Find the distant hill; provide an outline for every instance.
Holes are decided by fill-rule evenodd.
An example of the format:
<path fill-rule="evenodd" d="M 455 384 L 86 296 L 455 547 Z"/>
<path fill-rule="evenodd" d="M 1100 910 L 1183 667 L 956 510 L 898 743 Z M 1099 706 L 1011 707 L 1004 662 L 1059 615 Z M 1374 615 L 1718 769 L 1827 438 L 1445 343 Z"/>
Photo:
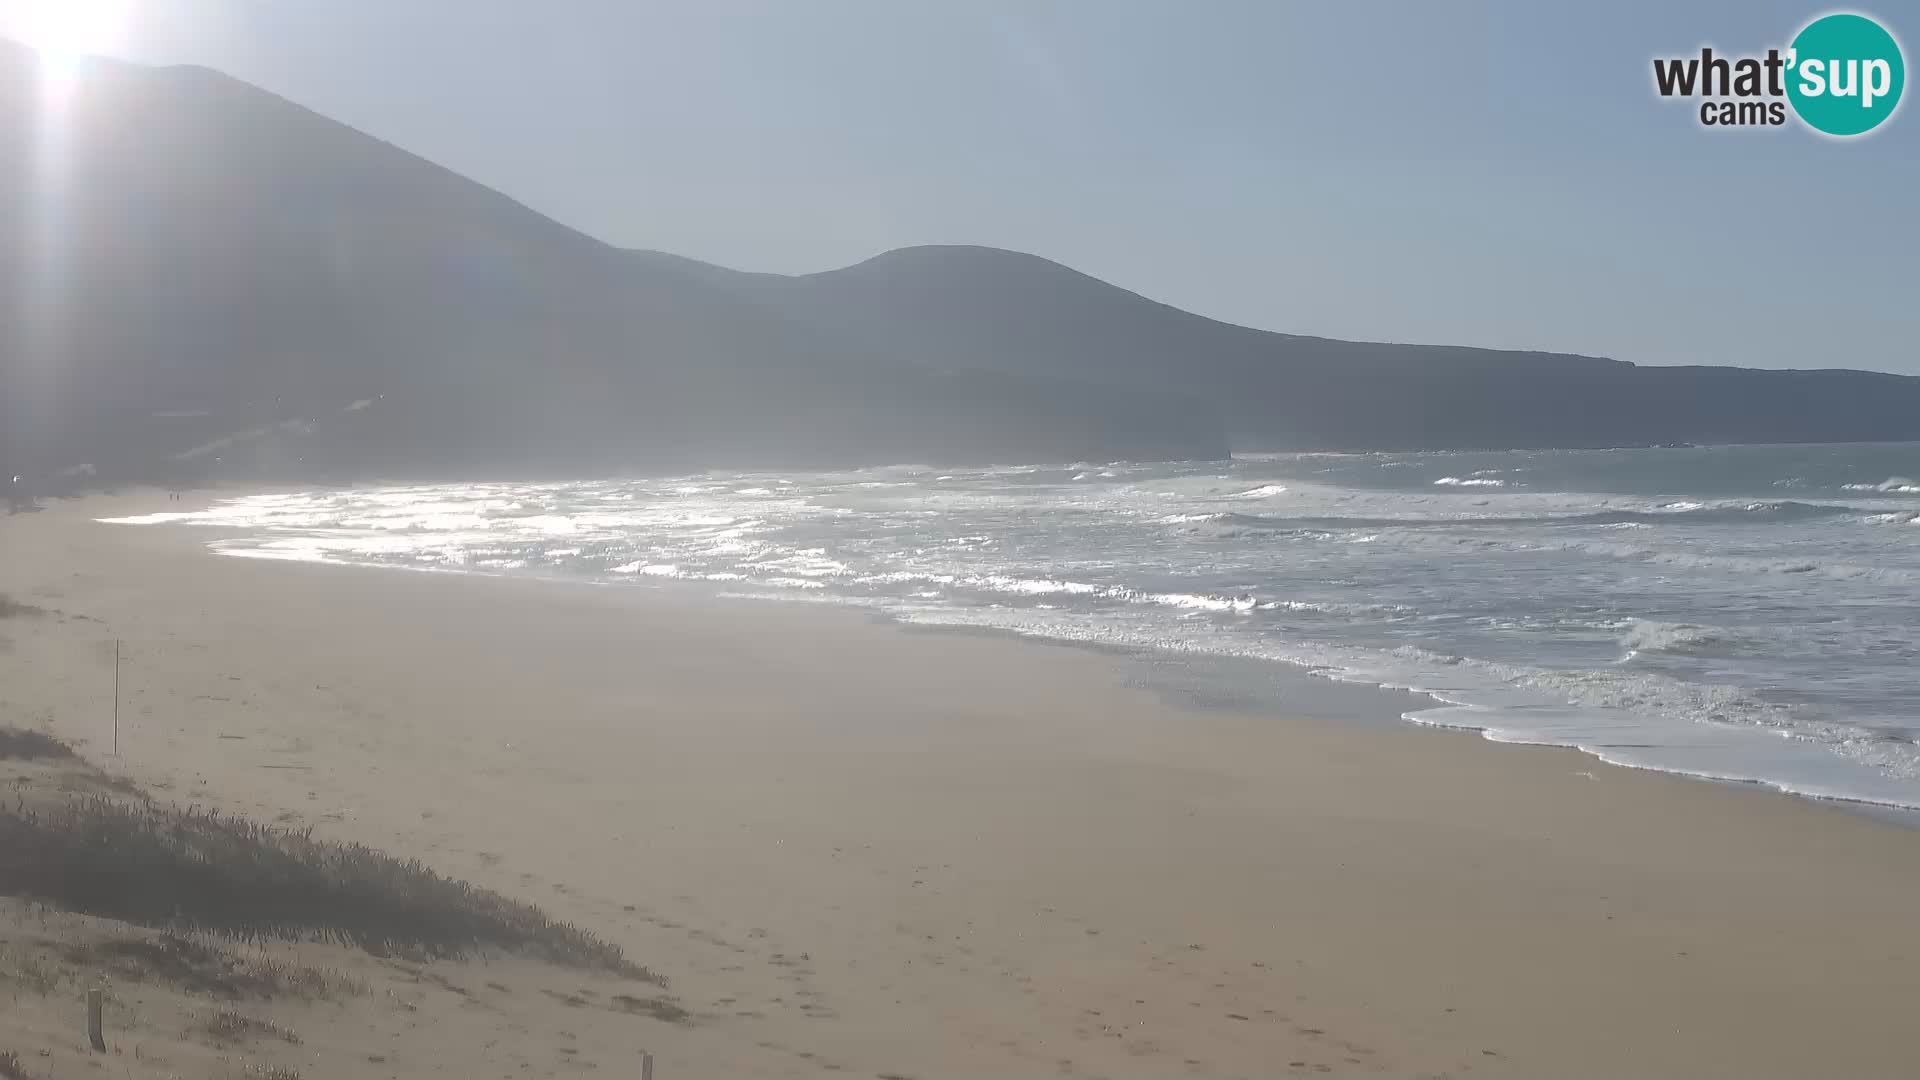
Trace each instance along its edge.
<path fill-rule="evenodd" d="M 553 474 L 710 466 L 1211 457 L 1242 449 L 1521 446 L 1920 437 L 1920 380 L 1862 373 L 1652 369 L 1583 356 L 1345 342 L 1253 331 L 1170 308 L 1034 256 L 983 248 L 929 247 L 898 250 L 838 271 L 794 277 L 738 272 L 663 253 L 619 250 L 550 220 L 483 186 L 275 96 L 212 71 L 92 61 L 65 103 L 45 99 L 36 54 L 0 41 L 0 469 L 46 478 L 90 464 L 102 479 L 174 479 L 262 474 L 327 478 Z"/>
<path fill-rule="evenodd" d="M 1036 373 L 1195 395 L 1220 415 L 1236 448 L 1244 450 L 1359 450 L 1588 447 L 1682 443 L 1863 441 L 1920 439 L 1920 378 L 1844 370 L 1778 371 L 1716 367 L 1653 367 L 1573 354 L 1355 342 L 1260 331 L 1216 321 L 1153 301 L 1040 257 L 984 247 L 919 247 L 892 251 L 844 269 L 797 277 L 742 273 L 730 279 L 735 290 L 798 322 L 836 329 L 901 364 Z"/>

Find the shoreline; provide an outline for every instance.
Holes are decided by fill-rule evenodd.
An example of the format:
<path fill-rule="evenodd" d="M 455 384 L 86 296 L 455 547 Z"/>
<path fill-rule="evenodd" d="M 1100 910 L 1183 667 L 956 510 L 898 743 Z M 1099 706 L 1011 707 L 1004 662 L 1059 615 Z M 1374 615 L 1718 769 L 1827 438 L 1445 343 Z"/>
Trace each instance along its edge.
<path fill-rule="evenodd" d="M 1194 660 L 1283 671 L 1276 681 L 1310 680 L 1341 689 L 1329 693 L 1378 698 L 1379 711 L 1358 706 L 1339 714 L 1342 721 L 1362 723 L 1390 723 L 1401 728 L 1472 738 L 1492 749 L 1511 747 L 1571 751 L 1603 767 L 1631 770 L 1739 790 L 1751 790 L 1830 807 L 1910 829 L 1920 830 L 1920 807 L 1863 798 L 1801 791 L 1762 779 L 1697 773 L 1610 759 L 1597 749 L 1558 743 L 1499 739 L 1490 728 L 1418 718 L 1420 713 L 1477 708 L 1443 698 L 1430 691 L 1341 677 L 1337 669 L 1312 667 L 1295 661 L 1184 652 L 1163 648 L 1054 637 L 987 625 L 909 622 L 884 612 L 871 612 L 874 621 L 910 633 L 969 635 L 1091 652 L 1137 663 L 1149 672 L 1163 666 L 1182 666 Z M 1281 710 L 1257 695 L 1239 695 L 1230 703 L 1219 703 L 1192 685 L 1171 688 L 1149 685 L 1145 688 L 1198 709 L 1223 709 L 1278 714 Z M 833 603 L 797 597 L 721 597 L 755 603 Z M 1393 712 L 1397 704 L 1416 707 Z M 541 578 L 561 582 L 578 579 Z M 687 583 L 691 592 L 699 583 Z"/>
<path fill-rule="evenodd" d="M 1607 747 L 1513 734 L 1495 722 L 1480 724 L 1452 718 L 1452 714 L 1495 718 L 1506 709 L 1446 697 L 1439 691 L 1352 674 L 1341 669 L 1289 659 L 1060 636 L 983 623 L 910 619 L 880 606 L 844 596 L 742 591 L 740 584 L 667 578 L 610 580 L 508 570 L 457 569 L 215 551 L 227 557 L 366 570 L 397 570 L 421 573 L 656 591 L 702 602 L 824 606 L 859 613 L 883 625 L 912 633 L 977 635 L 1044 646 L 1061 646 L 1132 661 L 1149 671 L 1199 662 L 1275 673 L 1273 681 L 1290 684 L 1277 694 L 1239 694 L 1228 707 L 1256 711 L 1280 711 L 1301 687 L 1329 686 L 1354 689 L 1354 700 L 1340 715 L 1366 723 L 1384 719 L 1376 711 L 1401 706 L 1389 718 L 1399 725 L 1477 737 L 1493 746 L 1524 746 L 1572 750 L 1604 766 L 1650 772 L 1705 783 L 1757 789 L 1846 810 L 1920 830 L 1920 805 L 1866 795 L 1817 790 L 1762 776 L 1633 760 L 1606 753 Z M 192 492 L 173 512 L 199 511 L 226 498 L 307 490 L 298 488 Z M 165 522 L 159 526 L 229 532 L 223 539 L 251 540 L 259 531 L 191 522 Z M 1219 707 L 1212 689 L 1189 686 L 1185 692 L 1198 707 Z M 1740 736 L 1757 741 L 1764 733 L 1741 730 Z M 133 527 L 153 527 L 148 522 L 108 522 Z M 1344 695 L 1345 689 L 1326 691 L 1331 699 Z M 1370 694 L 1378 700 L 1364 704 L 1357 700 Z"/>
<path fill-rule="evenodd" d="M 1299 697 L 1259 709 L 1179 701 L 1132 662 L 1071 642 L 877 624 L 869 611 L 829 604 L 723 605 L 671 588 L 554 589 L 552 582 L 462 574 L 371 575 L 366 568 L 211 557 L 193 531 L 99 526 L 100 508 L 144 505 L 131 494 L 0 520 L 0 591 L 49 613 L 0 623 L 0 710 L 104 756 L 102 639 L 130 642 L 122 765 L 163 794 L 406 854 L 604 934 L 671 979 L 699 1021 L 660 1033 L 655 1052 L 680 1075 L 817 1073 L 1138 1075 L 1538 1073 L 1896 1074 L 1910 1057 L 1894 1036 L 1920 983 L 1906 939 L 1920 858 L 1911 830 L 1803 797 L 1604 764 L 1575 749 L 1513 745 L 1501 752 L 1410 723 L 1350 723 L 1352 704 L 1385 692 L 1298 672 Z"/>

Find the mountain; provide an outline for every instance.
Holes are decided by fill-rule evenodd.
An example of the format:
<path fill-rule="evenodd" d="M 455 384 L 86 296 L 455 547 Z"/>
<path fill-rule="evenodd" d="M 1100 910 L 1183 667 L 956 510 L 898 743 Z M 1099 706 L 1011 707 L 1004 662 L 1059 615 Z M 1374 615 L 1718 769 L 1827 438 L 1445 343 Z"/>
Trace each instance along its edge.
<path fill-rule="evenodd" d="M 0 51 L 0 465 L 41 474 L 85 462 L 110 475 L 199 475 L 209 468 L 389 475 L 539 473 L 757 463 L 838 464 L 883 460 L 1145 458 L 1225 455 L 1224 434 L 1196 401 L 1168 410 L 1163 395 L 1064 377 L 982 369 L 930 370 L 888 362 L 833 333 L 739 297 L 698 268 L 632 255 L 565 228 L 482 186 L 279 98 L 211 71 L 92 61 L 65 105 L 46 99 L 34 53 L 11 47 Z"/>
<path fill-rule="evenodd" d="M 0 43 L 0 469 L 44 478 L 89 465 L 104 478 L 505 476 L 744 465 L 822 466 L 895 461 L 1111 460 L 1225 456 L 1229 449 L 1361 449 L 1920 438 L 1920 379 L 1855 372 L 1760 372 L 1721 368 L 1649 368 L 1584 356 L 1337 341 L 1235 327 L 1166 306 L 1037 257 L 981 247 L 910 247 L 827 273 L 793 276 L 739 272 L 664 253 L 618 249 L 558 224 L 486 187 L 259 89 L 207 70 L 89 61 L 68 93 L 49 90 L 34 52 Z"/>
<path fill-rule="evenodd" d="M 1217 412 L 1240 450 L 1362 450 L 1590 447 L 1684 443 L 1887 441 L 1920 438 L 1920 378 L 1856 371 L 1779 371 L 1714 367 L 1653 367 L 1573 354 L 1355 342 L 1268 332 L 1219 322 L 1161 304 L 1040 257 L 983 247 L 920 247 L 892 251 L 844 269 L 792 278 L 754 273 L 712 278 L 800 323 L 837 330 L 886 356 L 919 365 L 1035 373 L 1197 396 Z"/>

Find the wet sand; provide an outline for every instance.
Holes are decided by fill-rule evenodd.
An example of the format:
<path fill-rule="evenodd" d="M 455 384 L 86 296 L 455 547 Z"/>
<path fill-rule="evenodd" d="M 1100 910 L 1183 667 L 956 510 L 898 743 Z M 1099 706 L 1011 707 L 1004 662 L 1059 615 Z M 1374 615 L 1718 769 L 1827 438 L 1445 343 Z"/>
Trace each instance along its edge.
<path fill-rule="evenodd" d="M 1401 700 L 1302 676 L 1276 712 L 1190 707 L 1143 690 L 1128 658 L 981 635 L 908 633 L 844 608 L 716 600 L 673 587 L 610 587 L 213 557 L 203 528 L 106 526 L 91 519 L 182 508 L 153 493 L 74 501 L 0 520 L 0 592 L 44 611 L 0 619 L 0 722 L 51 731 L 161 794 L 378 846 L 543 906 L 615 940 L 663 975 L 696 1020 L 646 1031 L 660 1075 L 1059 1076 L 1289 1075 L 1903 1075 L 1915 1067 L 1906 1028 L 1920 993 L 1912 910 L 1920 889 L 1920 831 L 1774 793 L 1610 767 L 1570 750 L 1496 746 L 1469 735 L 1354 720 L 1358 711 L 1391 717 Z M 123 650 L 120 759 L 108 758 L 114 639 Z M 469 1044 L 454 1064 L 493 1062 Z"/>

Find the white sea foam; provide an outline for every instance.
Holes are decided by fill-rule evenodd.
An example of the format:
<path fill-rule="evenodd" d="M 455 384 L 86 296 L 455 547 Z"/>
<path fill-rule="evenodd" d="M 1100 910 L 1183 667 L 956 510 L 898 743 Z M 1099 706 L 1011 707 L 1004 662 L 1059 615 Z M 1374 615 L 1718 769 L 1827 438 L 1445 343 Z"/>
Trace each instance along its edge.
<path fill-rule="evenodd" d="M 1843 485 L 1843 490 L 1903 495 L 1920 495 L 1920 482 L 1901 476 L 1894 476 L 1876 484 L 1850 483 Z"/>
<path fill-rule="evenodd" d="M 1729 642 L 1725 632 L 1709 627 L 1692 624 L 1640 619 L 1632 619 L 1620 642 L 1629 656 L 1645 653 L 1699 654 L 1724 649 Z"/>
<path fill-rule="evenodd" d="M 1093 595 L 1101 592 L 1101 586 L 1090 583 L 1049 579 L 1034 579 L 1014 577 L 1005 575 L 986 575 L 966 578 L 964 583 L 971 587 L 1004 593 L 1035 596 L 1060 594 Z"/>
<path fill-rule="evenodd" d="M 1164 606 L 1204 612 L 1225 612 L 1246 613 L 1254 610 L 1257 602 L 1252 596 L 1233 597 L 1184 593 L 1143 593 L 1133 590 L 1120 590 L 1112 594 L 1120 598 Z"/>

